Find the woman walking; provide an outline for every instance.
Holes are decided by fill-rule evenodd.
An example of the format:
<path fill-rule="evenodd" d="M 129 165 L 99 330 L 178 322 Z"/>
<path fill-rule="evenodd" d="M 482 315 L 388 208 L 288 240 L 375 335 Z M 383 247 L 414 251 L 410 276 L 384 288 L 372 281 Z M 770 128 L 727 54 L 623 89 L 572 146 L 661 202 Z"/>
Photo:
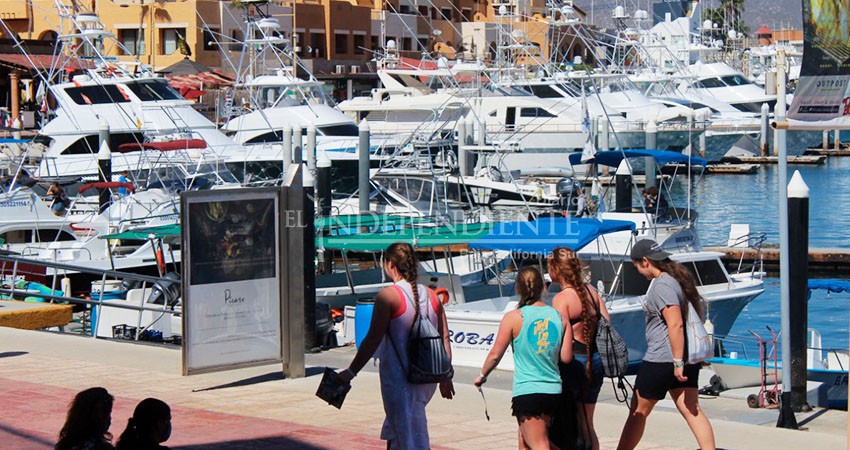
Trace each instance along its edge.
<path fill-rule="evenodd" d="M 568 319 L 573 337 L 572 343 L 573 359 L 570 363 L 560 365 L 564 391 L 571 393 L 576 402 L 585 442 L 590 443 L 593 450 L 599 450 L 599 444 L 593 421 L 595 408 L 604 378 L 603 363 L 595 344 L 595 340 L 600 316 L 610 320 L 608 311 L 598 292 L 583 281 L 581 263 L 575 252 L 566 248 L 555 248 L 547 261 L 550 278 L 561 286 L 561 290 L 554 298 L 552 304 L 557 311 Z"/>
<path fill-rule="evenodd" d="M 59 434 L 59 438 L 54 450 L 110 450 L 114 448 L 111 443 L 112 435 L 108 431 L 111 424 L 111 415 L 114 398 L 104 387 L 93 387 L 80 392 L 75 396 L 68 410 L 66 420 Z"/>
<path fill-rule="evenodd" d="M 512 345 L 514 362 L 512 413 L 517 419 L 519 427 L 518 437 L 519 449 L 545 450 L 556 447 L 550 445 L 547 429 L 550 419 L 558 407 L 561 397 L 562 387 L 557 360 L 567 363 L 572 360 L 572 336 L 565 317 L 542 301 L 543 281 L 541 274 L 536 268 L 528 267 L 517 273 L 516 290 L 520 299 L 516 311 L 507 312 L 501 321 L 495 342 L 485 361 L 480 374 L 474 381 L 475 386 L 480 387 L 487 381 L 487 377 L 498 365 L 508 346 Z"/>
<path fill-rule="evenodd" d="M 637 270 L 651 282 L 643 304 L 646 321 L 647 350 L 637 375 L 631 410 L 621 435 L 618 450 L 630 450 L 635 448 L 643 435 L 647 418 L 656 403 L 669 392 L 677 408 L 686 421 L 702 450 L 715 450 L 715 440 L 711 424 L 698 404 L 698 392 L 699 364 L 685 364 L 687 349 L 685 338 L 683 311 L 687 311 L 688 301 L 702 317 L 702 300 L 691 274 L 685 267 L 669 259 L 670 254 L 662 250 L 658 244 L 651 240 L 640 240 L 633 246 L 630 256 Z"/>
<path fill-rule="evenodd" d="M 433 290 L 416 283 L 418 264 L 413 247 L 405 243 L 394 243 L 386 249 L 383 268 L 394 284 L 380 291 L 377 296 L 369 330 L 349 367 L 338 375 L 340 382 L 349 383 L 381 346 L 379 370 L 383 403 L 386 415 L 380 438 L 387 441 L 389 450 L 427 450 L 430 446 L 425 408 L 435 392 L 438 384 L 410 384 L 406 377 L 409 364 L 407 345 L 416 312 L 429 319 L 439 332 L 450 359 L 451 351 L 444 309 Z M 454 396 L 453 383 L 449 380 L 439 383 L 441 395 L 448 400 Z"/>

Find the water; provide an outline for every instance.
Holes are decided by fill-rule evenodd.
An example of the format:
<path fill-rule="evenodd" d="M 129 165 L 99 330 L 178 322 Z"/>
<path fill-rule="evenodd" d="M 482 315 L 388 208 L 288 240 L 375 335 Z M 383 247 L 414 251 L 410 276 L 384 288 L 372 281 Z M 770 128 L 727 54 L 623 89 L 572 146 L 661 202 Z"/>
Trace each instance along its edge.
<path fill-rule="evenodd" d="M 820 290 L 813 291 L 809 303 L 808 318 L 809 328 L 817 329 L 822 337 L 822 348 L 847 349 L 850 339 L 850 293 L 830 293 Z M 767 278 L 765 282 L 765 292 L 749 304 L 741 313 L 730 331 L 730 335 L 740 339 L 745 342 L 747 355 L 751 358 L 758 358 L 758 347 L 748 330 L 752 330 L 760 335 L 764 339 L 770 340 L 770 332 L 764 327 L 769 326 L 778 334 L 781 329 L 779 279 L 775 278 Z M 740 347 L 730 344 L 728 350 L 741 352 Z"/>
<path fill-rule="evenodd" d="M 731 224 L 749 224 L 751 232 L 764 232 L 767 236 L 767 243 L 779 245 L 778 165 L 764 165 L 754 175 L 732 175 L 710 174 L 699 180 L 694 181 L 692 189 L 692 202 L 699 215 L 697 226 L 703 245 L 726 245 Z M 825 164 L 818 166 L 789 165 L 788 178 L 789 182 L 795 170 L 799 171 L 810 190 L 809 225 L 809 248 L 850 248 L 850 214 L 846 214 L 850 207 L 850 157 L 832 157 Z M 682 178 L 673 190 L 674 204 L 685 206 L 685 193 Z"/>

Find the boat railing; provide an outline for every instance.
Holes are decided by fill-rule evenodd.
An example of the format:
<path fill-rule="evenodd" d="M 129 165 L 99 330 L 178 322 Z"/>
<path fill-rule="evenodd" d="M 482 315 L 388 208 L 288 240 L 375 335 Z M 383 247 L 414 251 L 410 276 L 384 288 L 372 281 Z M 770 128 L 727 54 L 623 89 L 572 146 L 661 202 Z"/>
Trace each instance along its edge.
<path fill-rule="evenodd" d="M 138 311 L 138 317 L 133 338 L 139 340 L 143 332 L 164 318 L 183 314 L 179 305 L 180 279 L 169 277 L 156 277 L 121 271 L 97 269 L 86 266 L 26 258 L 22 256 L 11 254 L 0 254 L 0 294 L 5 298 L 13 299 L 21 296 L 36 297 L 50 303 L 80 305 L 89 310 L 100 310 L 104 307 Z M 140 305 L 123 302 L 111 301 L 107 288 L 117 281 L 121 281 L 134 289 L 141 289 L 146 298 Z M 80 291 L 82 296 L 76 296 L 71 292 L 70 280 L 65 281 L 66 275 L 71 273 L 85 275 L 88 279 L 92 279 L 91 288 Z M 43 289 L 36 292 L 17 286 L 18 282 L 30 282 L 34 275 L 43 278 L 46 282 Z M 162 303 L 148 303 L 158 291 L 162 294 Z M 156 317 L 143 323 L 143 312 L 151 312 Z M 93 329 L 87 330 L 85 334 L 95 336 Z"/>
<path fill-rule="evenodd" d="M 738 247 L 753 249 L 757 252 L 757 257 L 749 266 L 745 266 L 744 262 L 747 252 L 741 252 L 737 267 L 736 274 L 747 273 L 755 274 L 758 272 L 763 272 L 763 256 L 761 249 L 767 237 L 766 233 L 761 232 L 749 233 L 736 238 L 727 246 L 734 248 L 740 248 Z"/>
<path fill-rule="evenodd" d="M 40 256 L 46 251 L 52 252 L 55 259 L 59 257 L 59 251 L 78 252 L 84 252 L 88 254 L 89 261 L 93 259 L 92 254 L 90 249 L 83 247 L 65 247 L 53 248 L 48 246 L 55 241 L 48 242 L 44 242 L 45 247 L 31 246 L 24 247 L 21 251 L 21 256 Z M 44 259 L 39 258 L 40 262 Z"/>
<path fill-rule="evenodd" d="M 714 336 L 715 355 L 721 357 L 731 357 L 735 352 L 730 349 L 733 348 L 739 348 L 742 355 L 743 355 L 743 359 L 749 359 L 747 347 L 747 343 L 751 343 L 751 339 L 743 338 L 740 339 L 733 336 Z"/>

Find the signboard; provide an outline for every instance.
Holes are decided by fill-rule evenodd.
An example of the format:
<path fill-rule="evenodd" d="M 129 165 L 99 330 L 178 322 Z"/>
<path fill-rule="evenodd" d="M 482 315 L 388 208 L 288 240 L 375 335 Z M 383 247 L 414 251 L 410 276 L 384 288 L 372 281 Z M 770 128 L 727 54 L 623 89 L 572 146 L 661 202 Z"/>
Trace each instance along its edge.
<path fill-rule="evenodd" d="M 800 80 L 791 106 L 788 112 L 788 118 L 805 121 L 824 121 L 842 118 L 841 122 L 850 122 L 850 53 L 850 26 L 847 13 L 850 8 L 850 0 L 838 0 L 827 2 L 803 0 L 804 36 L 804 49 Z"/>
<path fill-rule="evenodd" d="M 273 188 L 218 190 L 187 192 L 182 195 L 181 215 L 184 286 L 183 301 L 183 375 L 250 365 L 282 361 L 282 269 L 280 265 L 280 190 Z"/>

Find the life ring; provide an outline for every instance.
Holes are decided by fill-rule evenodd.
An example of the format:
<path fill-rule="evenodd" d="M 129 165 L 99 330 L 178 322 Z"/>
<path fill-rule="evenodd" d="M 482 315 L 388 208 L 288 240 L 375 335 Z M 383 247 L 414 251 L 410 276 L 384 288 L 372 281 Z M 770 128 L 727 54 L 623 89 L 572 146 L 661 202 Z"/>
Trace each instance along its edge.
<path fill-rule="evenodd" d="M 450 299 L 450 295 L 448 290 L 445 288 L 439 288 L 435 290 L 435 295 L 439 298 L 441 303 L 444 305 L 448 305 Z"/>

